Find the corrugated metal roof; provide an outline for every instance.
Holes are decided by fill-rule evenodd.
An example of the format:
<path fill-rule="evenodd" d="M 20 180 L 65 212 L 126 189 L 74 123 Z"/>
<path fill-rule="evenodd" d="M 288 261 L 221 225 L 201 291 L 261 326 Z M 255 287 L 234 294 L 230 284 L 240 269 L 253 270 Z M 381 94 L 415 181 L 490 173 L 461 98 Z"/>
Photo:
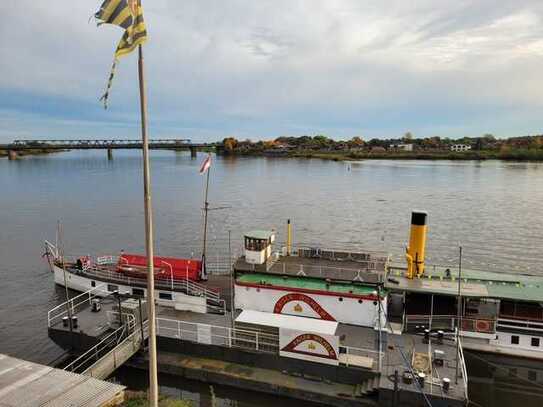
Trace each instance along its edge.
<path fill-rule="evenodd" d="M 338 322 L 311 318 L 263 312 L 248 310 L 243 310 L 240 315 L 236 318 L 236 322 L 290 329 L 301 331 L 325 334 L 334 335 L 338 326 Z"/>
<path fill-rule="evenodd" d="M 368 286 L 357 283 L 352 283 L 328 282 L 324 279 L 305 277 L 284 276 L 271 274 L 257 273 L 250 273 L 238 276 L 237 281 L 244 283 L 259 284 L 273 286 L 277 287 L 294 288 L 309 290 L 327 291 L 332 294 L 345 294 L 366 295 L 377 294 L 375 286 Z"/>
<path fill-rule="evenodd" d="M 470 269 L 462 269 L 462 276 L 461 292 L 463 296 L 484 297 L 525 301 L 543 302 L 543 276 L 509 273 L 505 272 L 501 273 Z M 440 294 L 457 295 L 458 285 L 457 275 L 459 271 L 455 268 L 449 268 L 450 272 L 447 276 L 447 268 L 427 266 L 424 276 L 420 279 L 407 280 L 402 277 L 403 273 L 397 268 L 388 275 L 394 279 L 398 280 L 400 285 L 389 282 L 385 284 L 391 289 L 404 289 L 408 291 L 414 291 Z M 447 287 L 443 290 L 439 287 Z"/>
<path fill-rule="evenodd" d="M 112 383 L 30 362 L 0 354 L 0 406 L 5 407 L 34 407 L 38 406 L 49 407 L 100 407 L 114 400 L 126 387 Z"/>
<path fill-rule="evenodd" d="M 244 234 L 245 237 L 257 239 L 269 239 L 274 233 L 273 231 L 269 230 L 253 230 Z"/>

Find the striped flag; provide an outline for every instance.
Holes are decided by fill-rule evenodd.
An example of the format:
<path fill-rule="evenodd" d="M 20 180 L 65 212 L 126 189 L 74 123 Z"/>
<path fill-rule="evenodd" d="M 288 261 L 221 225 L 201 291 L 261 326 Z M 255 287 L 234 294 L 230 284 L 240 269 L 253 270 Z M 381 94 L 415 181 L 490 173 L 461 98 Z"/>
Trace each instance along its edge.
<path fill-rule="evenodd" d="M 200 174 L 204 174 L 211 166 L 211 154 L 209 154 L 204 161 L 203 161 L 199 171 Z"/>
<path fill-rule="evenodd" d="M 114 60 L 105 93 L 100 100 L 103 100 L 105 109 L 107 107 L 109 93 L 115 73 L 116 66 L 119 57 L 129 54 L 139 45 L 143 44 L 147 39 L 147 33 L 145 23 L 143 17 L 143 10 L 138 0 L 105 0 L 99 10 L 94 16 L 99 21 L 98 25 L 107 24 L 116 25 L 123 28 L 125 31 L 116 49 Z"/>

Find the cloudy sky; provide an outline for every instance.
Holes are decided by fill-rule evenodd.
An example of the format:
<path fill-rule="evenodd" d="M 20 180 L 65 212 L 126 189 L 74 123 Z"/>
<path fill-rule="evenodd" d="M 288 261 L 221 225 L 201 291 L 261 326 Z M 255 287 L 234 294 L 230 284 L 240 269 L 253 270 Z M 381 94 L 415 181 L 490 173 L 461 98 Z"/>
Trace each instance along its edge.
<path fill-rule="evenodd" d="M 489 132 L 501 137 L 541 133 L 543 98 L 543 5 L 542 1 L 506 0 L 449 0 L 377 1 L 345 0 L 143 0 L 150 38 L 145 48 L 151 137 L 187 137 L 196 140 L 215 140 L 229 135 L 255 139 L 321 133 L 340 139 L 357 135 L 367 138 L 400 136 L 408 130 L 418 136 L 474 136 Z M 115 46 L 122 33 L 118 27 L 98 27 L 90 17 L 99 7 L 101 0 L 0 0 L 0 142 L 19 138 L 138 137 L 137 61 L 135 54 L 121 60 L 110 98 L 110 108 L 105 112 L 98 100 L 104 88 Z"/>

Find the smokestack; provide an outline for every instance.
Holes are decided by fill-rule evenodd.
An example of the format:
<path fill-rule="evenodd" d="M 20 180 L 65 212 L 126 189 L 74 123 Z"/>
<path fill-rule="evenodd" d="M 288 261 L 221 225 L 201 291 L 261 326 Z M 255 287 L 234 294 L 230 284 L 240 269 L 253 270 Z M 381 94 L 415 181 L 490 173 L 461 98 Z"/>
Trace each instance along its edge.
<path fill-rule="evenodd" d="M 427 221 L 428 213 L 421 211 L 412 211 L 411 223 L 409 245 L 407 249 L 406 257 L 408 266 L 407 277 L 412 279 L 416 276 L 419 277 L 423 275 L 425 266 L 424 262 L 425 258 L 425 252 L 427 228 Z"/>
<path fill-rule="evenodd" d="M 290 256 L 291 250 L 292 238 L 291 223 L 289 218 L 287 221 L 287 256 Z"/>

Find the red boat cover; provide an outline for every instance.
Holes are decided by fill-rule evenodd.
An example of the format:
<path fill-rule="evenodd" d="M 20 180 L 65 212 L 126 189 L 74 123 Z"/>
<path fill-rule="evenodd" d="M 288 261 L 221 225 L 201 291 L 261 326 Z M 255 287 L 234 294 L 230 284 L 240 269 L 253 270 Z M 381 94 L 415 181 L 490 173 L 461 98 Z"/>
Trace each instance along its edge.
<path fill-rule="evenodd" d="M 172 274 L 174 279 L 180 279 L 182 280 L 188 277 L 189 280 L 195 281 L 199 281 L 201 277 L 202 262 L 199 260 L 164 257 L 154 256 L 154 261 L 153 263 L 156 268 L 161 268 L 163 272 L 155 273 L 155 277 L 161 279 L 170 279 Z M 130 254 L 124 253 L 119 256 L 119 266 L 136 266 L 145 267 L 147 264 L 147 257 L 142 255 Z M 119 267 L 118 272 L 124 272 Z"/>

